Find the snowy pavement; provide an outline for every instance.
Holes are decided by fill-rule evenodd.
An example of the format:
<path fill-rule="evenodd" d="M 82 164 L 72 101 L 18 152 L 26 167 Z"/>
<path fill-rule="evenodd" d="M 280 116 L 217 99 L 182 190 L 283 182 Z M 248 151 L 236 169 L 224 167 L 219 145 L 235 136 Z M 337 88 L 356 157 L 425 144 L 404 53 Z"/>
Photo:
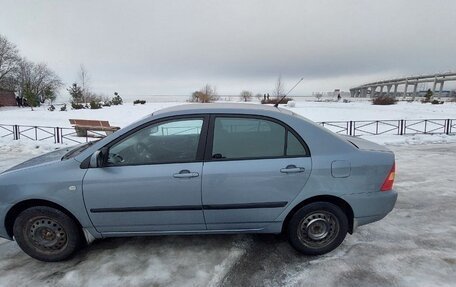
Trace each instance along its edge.
<path fill-rule="evenodd" d="M 340 247 L 327 255 L 316 257 L 303 256 L 294 251 L 282 236 L 270 235 L 165 236 L 142 238 L 121 238 L 98 241 L 83 250 L 70 261 L 59 263 L 43 263 L 26 256 L 14 242 L 0 239 L 0 286 L 140 286 L 450 286 L 456 285 L 456 180 L 454 173 L 456 158 L 456 143 L 389 146 L 395 151 L 397 159 L 397 180 L 395 186 L 400 195 L 394 210 L 383 220 L 366 226 L 360 227 L 354 235 L 349 235 Z M 49 150 L 41 147 L 34 149 L 25 145 L 16 145 L 0 152 L 0 171 L 32 156 Z"/>

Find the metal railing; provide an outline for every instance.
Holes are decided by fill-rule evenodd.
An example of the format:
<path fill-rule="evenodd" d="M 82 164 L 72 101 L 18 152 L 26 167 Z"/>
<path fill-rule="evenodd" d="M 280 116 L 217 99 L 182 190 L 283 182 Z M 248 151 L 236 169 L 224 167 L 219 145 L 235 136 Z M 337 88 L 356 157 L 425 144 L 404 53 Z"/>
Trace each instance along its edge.
<path fill-rule="evenodd" d="M 381 135 L 385 134 L 396 135 L 433 134 L 456 134 L 456 119 L 421 119 L 419 120 L 369 120 L 353 121 L 333 121 L 317 122 L 322 126 L 336 133 L 354 136 L 373 135 Z M 106 135 L 100 132 L 88 130 L 87 136 L 83 137 L 78 137 L 74 128 L 66 127 L 33 126 L 29 125 L 22 125 L 0 124 L 0 138 L 10 138 L 13 140 L 21 140 L 44 141 L 58 143 L 82 143 L 98 139 Z"/>
<path fill-rule="evenodd" d="M 101 134 L 100 132 L 88 130 L 87 137 L 78 137 L 76 132 L 74 128 L 60 127 L 41 126 L 21 125 L 16 125 L 0 124 L 0 138 L 10 138 L 13 140 L 20 140 L 22 139 L 36 141 L 44 141 L 58 143 L 62 143 L 71 142 L 76 144 L 98 139 L 105 136 L 105 134 Z"/>
<path fill-rule="evenodd" d="M 424 119 L 420 120 L 373 120 L 369 121 L 365 120 L 359 121 L 335 121 L 319 122 L 319 124 L 338 134 L 344 134 L 354 136 L 391 134 L 396 135 L 430 134 L 447 134 L 447 135 L 456 133 L 456 119 Z"/>

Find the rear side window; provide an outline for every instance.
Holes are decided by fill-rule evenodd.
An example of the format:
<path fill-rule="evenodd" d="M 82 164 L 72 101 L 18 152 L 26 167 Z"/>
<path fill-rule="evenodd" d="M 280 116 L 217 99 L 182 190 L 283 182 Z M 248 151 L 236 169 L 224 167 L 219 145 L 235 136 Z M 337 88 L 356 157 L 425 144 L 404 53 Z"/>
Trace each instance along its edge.
<path fill-rule="evenodd" d="M 289 130 L 287 133 L 287 150 L 286 155 L 289 156 L 303 156 L 307 155 L 305 147 L 301 144 L 301 143 Z"/>
<path fill-rule="evenodd" d="M 212 149 L 212 159 L 234 159 L 265 158 L 291 156 L 306 156 L 306 150 L 295 136 L 283 126 L 275 122 L 266 119 L 225 117 L 215 117 L 213 146 Z"/>

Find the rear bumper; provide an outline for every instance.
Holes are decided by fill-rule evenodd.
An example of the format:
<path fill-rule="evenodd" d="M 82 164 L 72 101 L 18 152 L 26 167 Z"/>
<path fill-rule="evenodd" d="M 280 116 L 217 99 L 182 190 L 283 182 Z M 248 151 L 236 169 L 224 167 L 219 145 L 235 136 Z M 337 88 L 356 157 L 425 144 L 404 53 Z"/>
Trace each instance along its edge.
<path fill-rule="evenodd" d="M 354 214 L 354 230 L 357 226 L 361 226 L 373 222 L 377 221 L 385 217 L 388 213 L 392 211 L 397 200 L 398 195 L 395 190 L 384 192 L 375 192 L 352 194 L 341 196 L 352 207 Z"/>

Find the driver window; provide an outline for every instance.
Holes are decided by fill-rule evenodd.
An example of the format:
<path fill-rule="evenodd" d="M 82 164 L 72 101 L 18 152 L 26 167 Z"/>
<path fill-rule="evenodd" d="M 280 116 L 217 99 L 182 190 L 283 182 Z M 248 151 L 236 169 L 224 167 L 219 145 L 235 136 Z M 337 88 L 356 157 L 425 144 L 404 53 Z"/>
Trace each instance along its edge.
<path fill-rule="evenodd" d="M 203 123 L 203 119 L 182 119 L 180 120 L 168 121 L 148 126 L 138 131 L 112 146 L 109 150 L 108 165 L 131 165 L 164 163 L 187 162 L 195 161 L 196 159 L 200 135 Z"/>

